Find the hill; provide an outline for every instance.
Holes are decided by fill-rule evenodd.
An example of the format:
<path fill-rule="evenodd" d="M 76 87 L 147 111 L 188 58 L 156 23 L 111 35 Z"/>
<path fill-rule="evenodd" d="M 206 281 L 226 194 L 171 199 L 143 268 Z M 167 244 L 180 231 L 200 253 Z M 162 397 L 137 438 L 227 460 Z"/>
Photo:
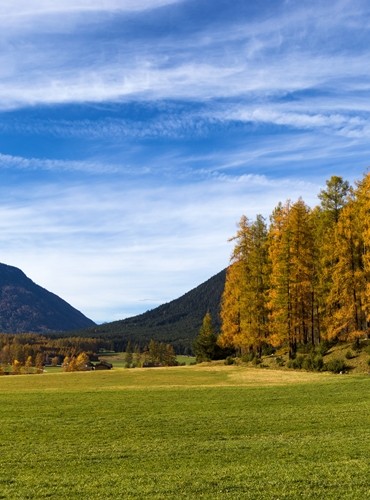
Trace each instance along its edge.
<path fill-rule="evenodd" d="M 119 351 L 125 348 L 129 339 L 132 344 L 146 345 L 151 339 L 173 344 L 178 352 L 189 352 L 193 341 L 199 331 L 204 316 L 209 310 L 214 321 L 214 325 L 217 330 L 221 324 L 219 315 L 221 298 L 223 292 L 226 274 L 225 269 L 208 280 L 179 298 L 139 315 L 122 320 L 109 323 L 74 333 L 82 336 L 95 337 L 97 336 L 112 340 L 115 349 Z"/>
<path fill-rule="evenodd" d="M 0 333 L 13 333 L 28 332 L 43 333 L 72 330 L 94 326 L 95 323 L 65 301 L 56 295 L 36 284 L 19 269 L 15 267 L 0 263 Z"/>

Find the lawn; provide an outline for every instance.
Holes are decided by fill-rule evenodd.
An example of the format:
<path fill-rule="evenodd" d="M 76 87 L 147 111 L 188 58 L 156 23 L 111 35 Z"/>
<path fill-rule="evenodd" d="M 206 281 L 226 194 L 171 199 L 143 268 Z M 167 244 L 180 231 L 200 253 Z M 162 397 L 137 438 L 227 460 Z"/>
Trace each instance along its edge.
<path fill-rule="evenodd" d="M 121 370 L 80 373 L 49 373 L 38 375 L 0 377 L 1 418 L 0 461 L 0 499 L 81 499 L 93 497 L 100 499 L 298 499 L 370 499 L 370 377 L 266 370 L 228 366 L 198 366 L 169 368 Z"/>

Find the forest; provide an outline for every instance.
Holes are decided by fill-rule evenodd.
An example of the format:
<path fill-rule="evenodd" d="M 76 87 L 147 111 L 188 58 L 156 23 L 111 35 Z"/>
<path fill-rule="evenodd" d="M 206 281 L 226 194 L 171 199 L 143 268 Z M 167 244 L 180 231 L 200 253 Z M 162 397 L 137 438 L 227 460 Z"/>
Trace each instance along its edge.
<path fill-rule="evenodd" d="M 60 366 L 65 372 L 90 370 L 96 367 L 92 362 L 104 363 L 104 356 L 101 360 L 102 355 L 111 347 L 111 343 L 101 339 L 81 337 L 53 338 L 31 333 L 25 334 L 0 334 L 0 375 L 9 374 L 28 374 L 43 373 L 45 366 Z M 176 355 L 172 345 L 151 340 L 142 350 L 137 344 L 132 347 L 129 341 L 127 345 L 125 355 L 125 368 L 143 367 L 177 366 Z"/>
<path fill-rule="evenodd" d="M 369 334 L 370 310 L 370 172 L 353 187 L 340 176 L 332 176 L 318 195 L 321 204 L 311 208 L 301 199 L 278 204 L 270 216 L 269 223 L 259 214 L 253 221 L 242 215 L 236 234 L 231 240 L 235 243 L 227 273 L 221 306 L 221 333 L 218 339 L 219 346 L 232 348 L 241 354 L 251 352 L 260 356 L 266 346 L 278 347 L 286 345 L 293 359 L 299 346 L 316 346 L 325 341 L 357 342 Z"/>
<path fill-rule="evenodd" d="M 98 360 L 98 354 L 100 349 L 107 347 L 107 343 L 100 339 L 84 338 L 78 337 L 54 338 L 32 333 L 27 333 L 23 334 L 0 334 L 0 375 L 9 373 L 16 374 L 23 373 L 27 374 L 36 373 L 42 373 L 45 365 L 53 366 L 64 365 L 65 371 L 78 371 L 84 367 L 90 360 Z"/>

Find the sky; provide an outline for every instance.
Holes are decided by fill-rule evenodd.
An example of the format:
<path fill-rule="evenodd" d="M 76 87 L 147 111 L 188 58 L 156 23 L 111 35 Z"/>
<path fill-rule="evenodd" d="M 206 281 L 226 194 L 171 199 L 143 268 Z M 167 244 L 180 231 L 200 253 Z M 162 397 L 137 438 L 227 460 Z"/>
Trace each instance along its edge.
<path fill-rule="evenodd" d="M 32 280 L 63 298 L 98 324 L 132 316 L 175 299 L 210 278 L 228 265 L 237 224 L 243 214 L 252 220 L 259 213 L 267 218 L 278 202 L 302 197 L 309 206 L 318 204 L 317 195 L 331 176 L 336 174 L 353 183 L 363 177 L 370 163 L 370 2 L 364 0 L 0 0 L 0 262 L 21 268 Z"/>

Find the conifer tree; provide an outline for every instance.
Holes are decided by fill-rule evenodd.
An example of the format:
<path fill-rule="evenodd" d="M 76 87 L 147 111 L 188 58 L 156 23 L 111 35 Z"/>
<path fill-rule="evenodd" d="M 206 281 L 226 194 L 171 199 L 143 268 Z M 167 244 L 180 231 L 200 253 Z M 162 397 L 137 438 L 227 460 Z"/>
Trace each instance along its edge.
<path fill-rule="evenodd" d="M 355 194 L 356 196 L 358 211 L 359 229 L 362 235 L 363 241 L 362 255 L 364 279 L 365 285 L 362 294 L 362 303 L 366 318 L 366 323 L 365 328 L 367 332 L 369 332 L 370 326 L 370 172 L 368 172 L 359 184 Z"/>
<path fill-rule="evenodd" d="M 194 342 L 193 347 L 197 362 L 201 362 L 208 361 L 215 359 L 217 348 L 217 336 L 215 333 L 212 321 L 212 316 L 208 311 L 204 317 L 202 323 L 199 333 Z"/>
<path fill-rule="evenodd" d="M 290 349 L 290 355 L 294 356 L 299 343 L 315 342 L 315 319 L 314 314 L 315 288 L 315 257 L 312 225 L 310 210 L 301 199 L 293 205 L 288 201 L 284 206 L 280 204 L 275 210 L 271 219 L 269 252 L 271 263 L 271 286 L 269 292 L 271 338 L 272 343 L 276 345 L 287 343 Z"/>
<path fill-rule="evenodd" d="M 351 189 L 349 183 L 338 176 L 332 176 L 326 183 L 326 189 L 320 191 L 319 198 L 321 202 L 320 206 L 315 209 L 315 236 L 317 255 L 317 297 L 318 317 L 323 336 L 327 336 L 327 328 L 333 315 L 337 309 L 337 305 L 329 298 L 332 288 L 332 282 L 334 267 L 338 260 L 337 250 L 335 242 L 337 237 L 337 226 L 342 209 L 345 207 L 350 195 Z"/>
<path fill-rule="evenodd" d="M 326 190 L 321 190 L 319 194 L 319 198 L 321 201 L 321 206 L 324 212 L 336 223 L 338 222 L 341 209 L 345 206 L 347 197 L 350 191 L 350 187 L 348 181 L 344 181 L 342 177 L 336 176 L 332 176 L 326 183 Z"/>
<path fill-rule="evenodd" d="M 343 340 L 352 340 L 361 337 L 367 329 L 366 312 L 368 308 L 367 291 L 368 277 L 366 271 L 367 254 L 366 245 L 368 219 L 366 215 L 366 199 L 369 194 L 366 178 L 341 211 L 335 230 L 335 237 L 334 244 L 336 260 L 333 266 L 331 289 L 327 301 L 327 309 L 330 313 L 327 318 L 328 337 Z"/>
<path fill-rule="evenodd" d="M 242 352 L 253 350 L 260 355 L 268 334 L 267 319 L 268 321 L 267 306 L 268 271 L 267 230 L 263 216 L 258 215 L 254 223 L 250 223 L 245 216 L 241 218 L 236 236 L 229 240 L 236 242 L 231 259 L 231 264 L 228 269 L 221 307 L 222 332 L 218 342 L 223 347 L 233 347 Z"/>

